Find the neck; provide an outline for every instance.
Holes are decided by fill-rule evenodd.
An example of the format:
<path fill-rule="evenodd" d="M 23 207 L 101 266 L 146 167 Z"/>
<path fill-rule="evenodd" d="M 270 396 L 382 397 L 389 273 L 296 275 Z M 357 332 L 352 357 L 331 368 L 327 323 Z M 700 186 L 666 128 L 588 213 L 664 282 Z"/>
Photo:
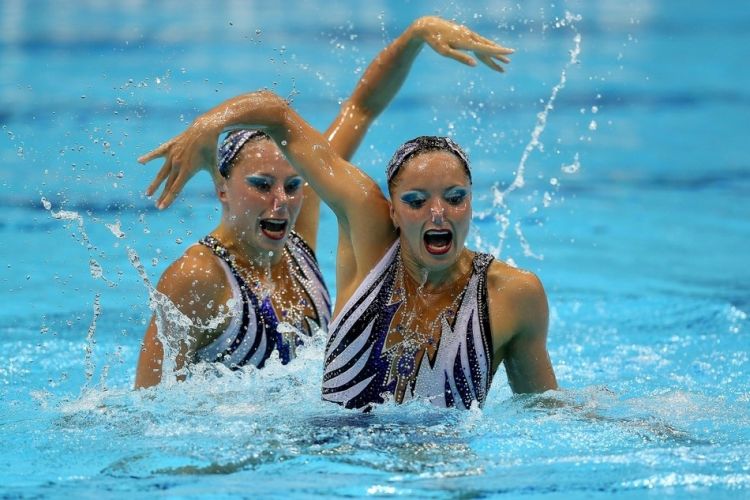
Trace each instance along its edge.
<path fill-rule="evenodd" d="M 281 261 L 283 251 L 277 251 L 273 252 L 266 250 L 257 248 L 243 240 L 235 229 L 224 220 L 212 233 L 224 246 L 231 253 L 241 259 L 246 261 L 252 265 L 264 269 L 268 269 Z"/>
<path fill-rule="evenodd" d="M 464 248 L 461 252 L 456 260 L 445 268 L 435 269 L 430 269 L 422 264 L 413 256 L 405 245 L 401 245 L 401 257 L 405 271 L 413 281 L 417 283 L 419 289 L 427 293 L 437 291 L 454 282 L 466 274 L 470 268 L 471 264 L 471 253 L 468 249 Z"/>

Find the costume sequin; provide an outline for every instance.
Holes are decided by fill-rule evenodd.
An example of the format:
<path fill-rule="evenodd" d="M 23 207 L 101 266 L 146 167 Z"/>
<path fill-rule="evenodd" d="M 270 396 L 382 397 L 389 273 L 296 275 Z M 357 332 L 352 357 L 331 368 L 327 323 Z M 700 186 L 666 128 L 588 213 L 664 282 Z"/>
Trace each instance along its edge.
<path fill-rule="evenodd" d="M 331 325 L 325 356 L 325 365 L 322 391 L 324 400 L 338 403 L 348 408 L 366 408 L 393 396 L 400 376 L 409 380 L 402 401 L 414 398 L 426 399 L 436 406 L 470 408 L 473 402 L 483 405 L 491 383 L 492 358 L 486 282 L 487 271 L 493 259 L 490 255 L 477 253 L 473 258 L 471 274 L 462 292 L 455 313 L 440 317 L 441 331 L 433 356 L 417 352 L 419 362 L 414 351 L 400 351 L 398 360 L 384 348 L 390 331 L 401 326 L 392 324 L 395 315 L 402 303 L 392 301 L 394 288 L 397 284 L 399 243 L 396 242 L 362 283 Z"/>
<path fill-rule="evenodd" d="M 234 304 L 230 324 L 215 340 L 195 352 L 199 361 L 220 362 L 231 368 L 236 368 L 247 364 L 262 367 L 273 351 L 278 351 L 281 362 L 286 365 L 294 356 L 294 347 L 303 343 L 305 338 L 313 335 L 320 330 L 325 331 L 331 318 L 331 300 L 314 253 L 299 235 L 292 231 L 285 246 L 294 267 L 292 274 L 300 288 L 305 314 L 303 324 L 291 325 L 297 332 L 291 339 L 277 328 L 286 319 L 278 317 L 269 296 L 259 298 L 235 264 L 229 253 L 215 237 L 207 236 L 198 243 L 207 247 L 219 258 L 233 292 Z"/>

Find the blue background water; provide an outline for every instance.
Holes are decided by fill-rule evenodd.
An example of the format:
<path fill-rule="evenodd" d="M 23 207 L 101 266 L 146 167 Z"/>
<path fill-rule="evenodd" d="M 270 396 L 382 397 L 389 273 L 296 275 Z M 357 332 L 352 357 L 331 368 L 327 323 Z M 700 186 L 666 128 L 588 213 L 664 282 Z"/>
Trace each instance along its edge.
<path fill-rule="evenodd" d="M 294 2 L 283 8 L 268 2 L 67 2 L 7 0 L 0 5 L 0 158 L 3 308 L 0 312 L 0 489 L 10 495 L 85 495 L 147 491 L 175 495 L 362 495 L 481 496 L 508 493 L 519 496 L 678 495 L 744 496 L 750 486 L 750 407 L 747 312 L 750 308 L 750 268 L 745 264 L 750 238 L 750 170 L 746 152 L 750 78 L 750 9 L 745 2 L 539 2 L 403 3 Z M 425 48 L 399 96 L 373 127 L 354 160 L 380 182 L 388 156 L 402 140 L 424 133 L 451 134 L 468 149 L 475 166 L 475 227 L 471 242 L 540 275 L 551 304 L 550 353 L 563 391 L 548 401 L 512 396 L 500 372 L 483 412 L 444 412 L 417 404 L 384 408 L 363 417 L 319 402 L 321 345 L 311 346 L 293 366 L 230 374 L 207 371 L 176 387 L 130 392 L 140 340 L 149 316 L 147 289 L 127 255 L 135 250 L 153 282 L 184 248 L 215 226 L 219 215 L 207 175 L 195 178 L 172 208 L 159 214 L 141 194 L 158 167 L 138 165 L 133 159 L 184 128 L 197 113 L 236 93 L 267 86 L 293 99 L 295 107 L 317 127 L 326 127 L 372 57 L 416 17 L 438 12 L 518 50 L 505 75 L 444 60 Z M 556 96 L 537 149 L 525 163 L 525 186 L 509 195 L 506 208 L 492 207 L 492 185 L 510 185 L 537 121 L 564 73 L 566 81 Z M 325 212 L 319 257 L 333 289 L 334 219 Z M 581 35 L 579 62 L 570 64 L 576 32 Z M 505 215 L 512 225 L 503 239 L 496 217 Z M 77 213 L 79 220 L 57 220 L 60 210 Z M 567 11 L 581 18 L 563 23 Z"/>

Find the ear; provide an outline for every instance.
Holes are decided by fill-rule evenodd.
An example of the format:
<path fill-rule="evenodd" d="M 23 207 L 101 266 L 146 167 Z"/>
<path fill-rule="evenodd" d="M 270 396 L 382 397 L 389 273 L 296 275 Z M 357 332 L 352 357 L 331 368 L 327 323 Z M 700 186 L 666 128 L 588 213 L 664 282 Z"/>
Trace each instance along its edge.
<path fill-rule="evenodd" d="M 398 230 L 399 228 L 398 222 L 397 222 L 393 203 L 389 200 L 389 211 L 390 217 L 394 226 L 394 228 Z"/>
<path fill-rule="evenodd" d="M 226 180 L 222 178 L 219 180 L 217 179 L 215 183 L 215 188 L 218 199 L 223 203 L 227 203 L 227 191 Z"/>

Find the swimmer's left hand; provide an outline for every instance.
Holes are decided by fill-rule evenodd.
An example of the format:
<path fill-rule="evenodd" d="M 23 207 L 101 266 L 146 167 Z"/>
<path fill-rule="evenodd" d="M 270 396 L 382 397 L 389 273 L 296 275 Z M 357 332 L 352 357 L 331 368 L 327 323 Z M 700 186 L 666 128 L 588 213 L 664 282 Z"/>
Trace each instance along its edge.
<path fill-rule="evenodd" d="M 437 52 L 445 57 L 449 57 L 470 66 L 476 66 L 476 62 L 466 51 L 472 52 L 477 59 L 495 71 L 504 72 L 504 68 L 497 61 L 508 64 L 510 60 L 507 56 L 513 53 L 513 49 L 504 47 L 474 32 L 465 26 L 459 25 L 434 16 L 428 16 L 419 19 L 414 24 L 414 28 L 420 37 Z"/>

